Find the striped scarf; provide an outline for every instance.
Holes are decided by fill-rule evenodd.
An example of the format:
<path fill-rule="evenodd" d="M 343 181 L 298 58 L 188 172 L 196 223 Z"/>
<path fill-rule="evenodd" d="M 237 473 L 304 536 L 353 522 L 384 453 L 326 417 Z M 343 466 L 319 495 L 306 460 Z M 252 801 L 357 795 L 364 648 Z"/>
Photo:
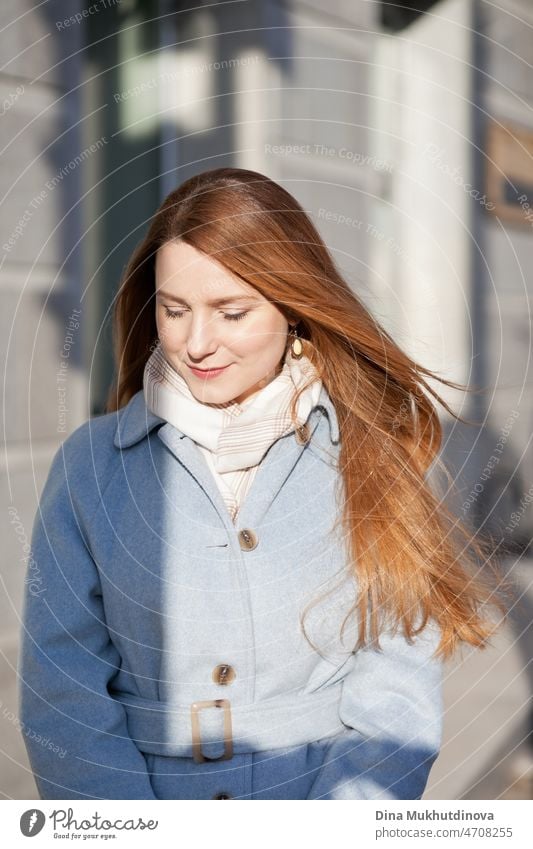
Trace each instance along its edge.
<path fill-rule="evenodd" d="M 159 344 L 149 357 L 144 370 L 143 387 L 146 404 L 151 411 L 194 440 L 203 454 L 234 522 L 262 459 L 269 448 L 277 439 L 302 426 L 318 401 L 322 383 L 312 363 L 305 355 L 299 360 L 292 357 L 289 346 L 285 354 L 282 371 L 269 383 L 242 403 L 232 401 L 220 404 L 204 404 L 194 397 L 185 380 L 167 361 Z M 290 404 L 295 391 L 312 375 L 315 379 L 298 400 L 296 422 L 291 421 Z"/>

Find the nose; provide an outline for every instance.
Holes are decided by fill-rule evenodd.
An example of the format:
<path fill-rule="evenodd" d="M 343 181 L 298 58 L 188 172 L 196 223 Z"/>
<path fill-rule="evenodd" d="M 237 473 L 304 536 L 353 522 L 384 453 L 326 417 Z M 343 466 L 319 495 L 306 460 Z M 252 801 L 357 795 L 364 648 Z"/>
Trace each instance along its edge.
<path fill-rule="evenodd" d="M 202 318 L 198 315 L 192 319 L 189 330 L 187 345 L 188 354 L 191 360 L 201 360 L 215 351 L 218 345 L 216 338 L 216 330 L 214 322 L 208 318 Z"/>

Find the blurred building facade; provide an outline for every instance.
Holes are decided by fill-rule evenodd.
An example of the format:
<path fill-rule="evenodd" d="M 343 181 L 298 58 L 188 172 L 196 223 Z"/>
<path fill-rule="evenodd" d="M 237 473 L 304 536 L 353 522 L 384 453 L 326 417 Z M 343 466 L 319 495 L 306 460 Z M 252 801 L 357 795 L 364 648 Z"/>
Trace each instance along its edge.
<path fill-rule="evenodd" d="M 533 182 L 525 162 L 512 176 L 505 163 L 515 163 L 533 130 L 533 8 L 527 0 L 502 0 L 500 7 L 477 0 L 448 0 L 394 4 L 357 0 L 336 0 L 326 7 L 317 0 L 185 4 L 162 0 L 11 2 L 0 8 L 2 52 L 7 61 L 2 72 L 2 268 L 5 451 L 3 497 L 6 521 L 0 639 L 7 687 L 3 705 L 15 705 L 14 672 L 26 550 L 40 490 L 56 447 L 87 417 L 102 413 L 112 374 L 110 313 L 122 270 L 160 201 L 181 182 L 198 171 L 229 165 L 261 171 L 284 185 L 306 208 L 354 289 L 407 351 L 451 380 L 490 387 L 483 395 L 442 394 L 464 417 L 478 419 L 480 427 L 459 427 L 443 414 L 448 436 L 443 454 L 458 477 L 457 510 L 476 524 L 484 523 L 506 547 L 525 552 L 533 534 L 533 512 L 526 496 L 533 477 L 530 276 L 533 254 L 533 225 L 524 196 L 533 204 Z M 19 735 L 5 735 L 0 773 L 10 776 L 10 797 L 34 798 Z M 503 141 L 488 164 L 487 149 L 496 127 L 519 126 L 526 140 L 505 154 Z M 462 793 L 460 777 L 449 792 Z"/>

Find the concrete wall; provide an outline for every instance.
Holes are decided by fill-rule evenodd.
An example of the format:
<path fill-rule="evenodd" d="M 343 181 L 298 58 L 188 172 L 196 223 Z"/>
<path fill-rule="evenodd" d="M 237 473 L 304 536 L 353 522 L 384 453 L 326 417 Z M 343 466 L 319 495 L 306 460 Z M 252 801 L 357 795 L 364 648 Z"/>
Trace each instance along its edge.
<path fill-rule="evenodd" d="M 100 407 L 113 370 L 104 330 L 121 268 L 159 201 L 177 184 L 197 171 L 226 164 L 256 169 L 279 181 L 300 200 L 324 236 L 336 261 L 355 289 L 403 346 L 424 363 L 466 381 L 478 352 L 486 364 L 486 377 L 504 384 L 487 404 L 488 437 L 474 446 L 470 430 L 456 434 L 455 460 L 470 458 L 467 487 L 476 483 L 512 408 L 520 410 L 505 445 L 505 459 L 484 492 L 488 502 L 499 488 L 508 493 L 504 516 L 523 493 L 531 476 L 531 430 L 530 311 L 532 236 L 526 228 L 504 227 L 487 215 L 443 165 L 471 182 L 473 172 L 472 43 L 468 26 L 471 0 L 442 0 L 429 15 L 393 37 L 378 33 L 377 4 L 365 2 L 299 3 L 224 4 L 179 15 L 179 27 L 168 20 L 143 38 L 130 25 L 141 18 L 135 3 L 126 0 L 82 24 L 64 22 L 83 7 L 81 2 L 52 2 L 36 7 L 27 0 L 9 0 L 0 7 L 0 46 L 5 65 L 0 77 L 2 99 L 1 222 L 0 342 L 5 368 L 5 452 L 2 457 L 3 542 L 0 605 L 0 793 L 11 798 L 37 798 L 16 719 L 15 673 L 25 558 L 38 498 L 55 449 L 74 428 Z M 485 9 L 484 31 L 501 42 L 485 52 L 490 79 L 482 95 L 491 115 L 532 125 L 531 96 L 531 10 L 527 1 L 507 0 L 506 7 L 529 22 L 525 27 L 496 6 Z M 162 84 L 117 101 L 115 96 L 170 70 L 180 85 Z M 447 793 L 461 793 L 461 776 L 450 777 L 446 760 L 440 761 Z M 473 264 L 471 230 L 479 234 L 485 271 Z M 143 7 L 168 11 L 174 4 L 161 2 Z M 524 515 L 523 533 L 531 526 Z"/>
<path fill-rule="evenodd" d="M 507 523 L 513 511 L 520 512 L 520 522 L 511 537 L 524 545 L 533 538 L 533 510 L 530 502 L 524 510 L 520 503 L 526 496 L 533 480 L 533 371 L 531 362 L 533 278 L 530 271 L 533 266 L 533 222 L 513 223 L 485 215 L 482 219 L 481 239 L 483 248 L 486 307 L 488 377 L 496 390 L 490 400 L 488 423 L 489 439 L 484 453 L 490 457 L 490 449 L 501 436 L 506 420 L 516 411 L 511 434 L 507 440 L 502 461 L 489 486 L 482 495 L 481 507 L 484 515 L 494 514 L 502 524 Z M 486 76 L 484 96 L 486 114 L 496 121 L 515 124 L 533 132 L 533 7 L 526 1 L 509 0 L 503 9 L 488 3 L 482 13 L 482 24 L 488 40 L 486 46 Z"/>
<path fill-rule="evenodd" d="M 34 784 L 28 769 L 21 735 L 17 733 L 15 679 L 19 628 L 19 617 L 28 544 L 40 490 L 56 447 L 87 416 L 84 314 L 80 308 L 81 254 L 77 246 L 82 227 L 80 208 L 76 204 L 83 191 L 82 168 L 92 154 L 85 150 L 79 127 L 79 101 L 72 93 L 80 74 L 79 59 L 74 55 L 80 43 L 80 28 L 71 27 L 66 38 L 56 25 L 78 9 L 79 3 L 51 2 L 37 9 L 29 0 L 9 0 L 0 6 L 0 50 L 4 64 L 0 77 L 2 138 L 0 227 L 2 234 L 0 270 L 0 343 L 4 373 L 3 401 L 5 449 L 0 460 L 2 468 L 2 591 L 0 595 L 0 678 L 2 682 L 0 713 L 0 792 L 13 798 L 35 798 Z"/>

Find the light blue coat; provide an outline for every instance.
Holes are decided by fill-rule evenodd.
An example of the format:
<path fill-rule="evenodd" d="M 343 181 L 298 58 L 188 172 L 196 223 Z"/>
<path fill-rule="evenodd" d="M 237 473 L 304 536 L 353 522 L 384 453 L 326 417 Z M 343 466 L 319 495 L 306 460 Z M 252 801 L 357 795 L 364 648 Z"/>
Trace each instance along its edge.
<path fill-rule="evenodd" d="M 32 769 L 42 799 L 210 799 L 222 794 L 235 799 L 419 799 L 441 743 L 441 662 L 431 657 L 440 636 L 434 625 L 409 645 L 401 635 L 384 634 L 381 653 L 373 648 L 352 652 L 357 630 L 352 620 L 346 627 L 343 645 L 339 629 L 354 597 L 342 534 L 331 529 L 339 510 L 339 429 L 335 409 L 324 387 L 308 420 L 310 440 L 303 444 L 293 432 L 276 440 L 266 453 L 234 526 L 204 457 L 193 440 L 146 409 L 142 390 L 120 411 L 91 419 L 67 438 L 54 457 L 33 528 L 33 558 L 27 572 L 20 660 L 20 717 Z M 329 591 L 327 598 L 311 609 L 304 623 L 319 652 L 308 645 L 298 619 L 305 604 Z M 193 758 L 192 713 L 203 754 L 215 759 L 226 750 L 228 759 L 200 762 Z M 229 666 L 234 679 L 222 684 L 213 671 L 221 664 Z M 231 722 L 232 752 L 223 743 L 224 721 Z M 191 706 L 205 700 L 211 703 L 192 712 Z"/>

